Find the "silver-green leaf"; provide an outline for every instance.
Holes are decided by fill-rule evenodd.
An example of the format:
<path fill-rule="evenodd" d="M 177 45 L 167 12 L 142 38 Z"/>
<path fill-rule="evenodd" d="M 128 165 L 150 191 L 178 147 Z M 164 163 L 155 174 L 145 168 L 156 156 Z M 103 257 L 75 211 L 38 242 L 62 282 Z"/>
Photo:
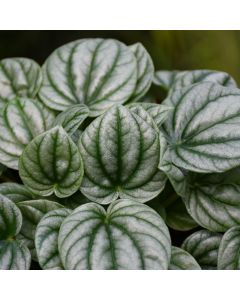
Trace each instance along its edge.
<path fill-rule="evenodd" d="M 42 74 L 40 66 L 34 61 L 30 59 L 26 58 L 7 58 L 0 61 L 0 107 L 2 107 L 4 103 L 17 97 L 23 97 L 34 98 L 39 90 L 42 82 Z"/>
<path fill-rule="evenodd" d="M 163 190 L 166 180 L 166 176 L 158 170 L 159 156 L 159 139 L 157 131 L 147 122 L 141 117 L 122 106 L 115 106 L 103 115 L 91 123 L 81 136 L 80 151 L 83 157 L 84 163 L 85 173 L 81 188 L 82 193 L 91 200 L 104 204 L 110 203 L 118 198 L 126 198 L 135 199 L 140 202 L 145 202 L 157 196 Z"/>
<path fill-rule="evenodd" d="M 59 234 L 59 249 L 61 260 L 65 269 L 163 269 L 167 269 L 170 261 L 171 248 L 169 232 L 161 217 L 155 211 L 143 204 L 130 200 L 117 200 L 111 204 L 106 212 L 102 206 L 94 203 L 85 204 L 73 211 L 62 223 Z"/>
<path fill-rule="evenodd" d="M 154 66 L 151 58 L 149 54 L 142 44 L 141 43 L 137 43 L 128 47 L 130 48 L 130 49 L 134 54 L 136 58 L 137 62 L 137 82 L 135 90 L 130 100 L 132 102 L 138 101 L 146 94 L 150 87 L 151 86 L 154 74 Z"/>
<path fill-rule="evenodd" d="M 34 241 L 35 236 L 36 228 L 38 224 L 44 215 L 50 211 L 62 208 L 63 206 L 58 203 L 52 201 L 40 199 L 38 200 L 32 200 L 28 201 L 18 202 L 17 205 L 20 210 L 23 217 L 23 221 L 20 233 L 17 235 L 17 239 L 27 246 L 31 251 L 33 257 L 36 261 L 36 257 Z"/>
<path fill-rule="evenodd" d="M 85 105 L 80 104 L 76 104 L 76 105 L 71 106 L 57 116 L 53 124 L 53 126 L 61 125 L 64 129 L 70 136 L 74 134 L 80 126 L 89 115 L 89 110 L 87 106 Z"/>
<path fill-rule="evenodd" d="M 125 102 L 132 96 L 135 91 L 137 80 L 137 61 L 133 52 L 121 42 L 110 39 L 82 39 L 67 44 L 55 50 L 45 62 L 43 68 L 43 84 L 40 90 L 39 96 L 46 105 L 53 109 L 62 111 L 74 104 L 85 104 L 90 109 L 90 116 L 98 116 L 115 104 L 121 104 Z"/>
<path fill-rule="evenodd" d="M 154 75 L 153 82 L 155 85 L 159 86 L 165 90 L 167 91 L 170 90 L 178 73 L 182 72 L 180 71 L 175 71 L 177 70 L 172 71 L 168 71 L 165 70 L 161 71 L 156 71 Z"/>
<path fill-rule="evenodd" d="M 54 114 L 39 101 L 26 98 L 17 98 L 13 100 L 8 102 L 0 112 L 0 162 L 10 168 L 14 169 L 18 169 L 18 160 L 24 149 L 32 139 L 45 131 L 52 126 L 54 118 Z"/>
<path fill-rule="evenodd" d="M 217 268 L 217 264 L 218 254 L 220 244 L 222 237 L 222 235 L 218 233 L 211 232 L 206 230 L 201 230 L 196 232 L 191 235 L 184 241 L 182 245 L 182 249 L 183 249 L 192 255 L 203 269 L 215 269 Z"/>
<path fill-rule="evenodd" d="M 83 175 L 83 165 L 80 153 L 76 145 L 67 134 L 62 127 L 58 126 L 40 135 L 30 142 L 21 156 L 19 163 L 19 173 L 23 182 L 30 191 L 41 196 L 48 196 L 54 193 L 58 197 L 62 198 L 70 196 L 79 189 Z"/>
<path fill-rule="evenodd" d="M 30 267 L 31 259 L 31 255 L 29 249 L 23 244 L 19 241 L 15 240 L 0 240 L 0 270 L 28 270 Z"/>
<path fill-rule="evenodd" d="M 186 251 L 180 248 L 172 246 L 171 251 L 171 259 L 169 267 L 169 270 L 200 270 L 201 268 L 193 256 Z"/>
<path fill-rule="evenodd" d="M 32 200 L 34 197 L 34 196 L 24 185 L 16 183 L 10 182 L 5 182 L 0 184 L 0 194 L 6 197 L 11 200 L 15 203 L 28 200 Z"/>
<path fill-rule="evenodd" d="M 220 245 L 218 255 L 218 269 L 221 270 L 240 270 L 240 226 L 236 226 L 231 228 L 223 235 Z"/>
<path fill-rule="evenodd" d="M 22 224 L 22 217 L 21 213 L 19 209 L 11 200 L 6 197 L 2 195 L 0 195 L 0 240 L 6 240 L 15 237 L 20 231 Z"/>
<path fill-rule="evenodd" d="M 163 104 L 174 106 L 174 110 L 170 113 L 168 118 L 164 125 L 164 133 L 168 142 L 171 163 L 181 168 L 201 173 L 224 172 L 240 164 L 240 90 L 227 88 L 214 83 L 204 82 L 174 91 Z"/>
<path fill-rule="evenodd" d="M 236 168 L 225 173 L 207 174 L 189 174 L 188 183 L 188 188 L 184 200 L 189 213 L 199 225 L 212 231 L 223 232 L 234 226 L 240 225 L 240 200 L 239 196 L 240 192 L 240 168 Z"/>
<path fill-rule="evenodd" d="M 60 257 L 59 258 L 58 243 L 58 238 L 60 227 L 65 218 L 70 214 L 71 210 L 64 208 L 60 209 L 49 211 L 46 215 L 45 214 L 39 223 L 36 229 L 35 240 L 35 245 L 38 259 L 40 266 L 44 269 L 63 269 Z"/>

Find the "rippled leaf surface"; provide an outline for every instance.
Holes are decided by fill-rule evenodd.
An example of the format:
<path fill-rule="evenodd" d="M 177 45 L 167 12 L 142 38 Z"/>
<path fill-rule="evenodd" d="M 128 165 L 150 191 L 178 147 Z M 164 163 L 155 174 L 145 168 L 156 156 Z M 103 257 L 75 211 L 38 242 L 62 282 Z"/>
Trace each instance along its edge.
<path fill-rule="evenodd" d="M 34 198 L 33 194 L 23 185 L 21 184 L 10 182 L 0 183 L 0 194 L 7 197 L 7 198 L 11 200 L 15 203 L 22 201 L 30 200 Z"/>
<path fill-rule="evenodd" d="M 134 54 L 136 58 L 137 62 L 137 82 L 135 90 L 130 100 L 131 102 L 138 101 L 144 96 L 151 86 L 154 74 L 154 66 L 151 58 L 149 54 L 142 44 L 141 43 L 137 43 L 128 47 L 130 48 L 130 49 Z"/>
<path fill-rule="evenodd" d="M 42 81 L 42 74 L 40 66 L 34 61 L 30 59 L 26 58 L 7 58 L 0 61 L 0 107 L 2 107 L 4 103 L 17 97 L 23 97 L 34 98 L 36 95 L 41 85 Z"/>
<path fill-rule="evenodd" d="M 200 270 L 201 268 L 193 256 L 184 250 L 180 248 L 172 246 L 171 251 L 171 259 L 170 263 L 169 270 Z"/>
<path fill-rule="evenodd" d="M 10 168 L 14 169 L 18 169 L 18 164 L 19 158 L 23 151 L 26 146 L 33 138 L 42 133 L 51 127 L 54 117 L 53 113 L 41 103 L 39 101 L 26 98 L 17 98 L 8 102 L 0 112 L 0 162 Z"/>
<path fill-rule="evenodd" d="M 163 132 L 167 139 L 172 163 L 181 168 L 201 173 L 224 172 L 240 164 L 240 140 L 239 136 L 240 128 L 240 91 L 236 89 L 225 88 L 217 84 L 207 82 L 203 82 L 186 88 L 174 91 L 163 104 L 168 105 L 172 105 L 174 109 L 165 123 Z"/>
<path fill-rule="evenodd" d="M 231 228 L 224 234 L 220 244 L 218 255 L 218 269 L 221 270 L 240 270 L 240 226 L 236 226 Z"/>
<path fill-rule="evenodd" d="M 234 226 L 240 225 L 240 200 L 239 196 L 240 190 L 240 168 L 236 168 L 227 172 L 219 174 L 204 174 L 200 175 L 190 173 L 188 180 L 188 191 L 184 197 L 184 201 L 189 212 L 196 222 L 203 227 L 213 231 L 224 232 Z"/>
<path fill-rule="evenodd" d="M 80 153 L 77 147 L 71 139 L 63 129 L 64 128 L 58 126 L 40 135 L 30 142 L 24 151 L 20 159 L 19 168 L 19 174 L 25 185 L 33 192 L 42 196 L 48 196 L 54 193 L 59 197 L 62 198 L 69 196 L 78 190 L 80 186 L 83 174 L 83 165 Z"/>
<path fill-rule="evenodd" d="M 65 218 L 70 214 L 71 210 L 65 208 L 54 210 L 49 212 L 45 215 L 43 217 L 39 223 L 36 230 L 35 241 L 36 250 L 39 263 L 43 269 L 63 269 L 61 261 L 58 250 L 58 239 L 60 227 Z"/>
<path fill-rule="evenodd" d="M 167 269 L 169 264 L 171 248 L 168 230 L 161 217 L 154 211 L 146 205 L 129 200 L 117 200 L 110 205 L 106 212 L 103 207 L 95 203 L 91 203 L 83 205 L 78 208 L 64 220 L 59 232 L 59 248 L 61 259 L 65 269 Z"/>
<path fill-rule="evenodd" d="M 153 198 L 161 192 L 164 187 L 166 179 L 165 175 L 158 170 L 159 156 L 159 139 L 157 131 L 147 122 L 141 117 L 122 106 L 115 106 L 102 116 L 93 121 L 87 129 L 83 133 L 81 137 L 80 151 L 83 157 L 85 170 L 85 175 L 81 187 L 81 191 L 90 199 L 99 203 L 106 204 L 116 200 L 118 197 L 135 199 L 141 202 L 145 202 Z"/>
<path fill-rule="evenodd" d="M 217 267 L 218 252 L 220 244 L 222 237 L 222 235 L 218 233 L 211 232 L 207 230 L 201 230 L 196 232 L 191 235 L 184 241 L 182 245 L 182 249 L 183 249 L 191 254 L 196 260 L 202 268 L 203 269 L 216 269 Z"/>
<path fill-rule="evenodd" d="M 137 61 L 134 54 L 129 48 L 119 41 L 108 39 L 82 39 L 65 45 L 54 51 L 46 61 L 43 67 L 43 84 L 40 90 L 40 97 L 45 104 L 53 109 L 62 111 L 72 105 L 81 103 L 87 105 L 90 111 L 90 116 L 98 116 L 115 104 L 121 104 L 125 102 L 132 96 L 135 91 L 137 80 Z"/>
<path fill-rule="evenodd" d="M 73 135 L 88 116 L 89 114 L 89 110 L 87 106 L 81 104 L 77 104 L 72 106 L 61 113 L 57 116 L 54 122 L 53 126 L 55 126 L 59 125 L 63 127 L 66 132 L 70 135 Z"/>

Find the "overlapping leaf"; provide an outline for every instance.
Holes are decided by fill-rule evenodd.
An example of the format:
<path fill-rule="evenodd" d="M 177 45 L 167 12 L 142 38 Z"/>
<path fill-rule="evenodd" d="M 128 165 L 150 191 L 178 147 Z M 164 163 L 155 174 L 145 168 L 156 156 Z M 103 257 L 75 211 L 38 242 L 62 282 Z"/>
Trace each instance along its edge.
<path fill-rule="evenodd" d="M 34 98 L 36 95 L 41 85 L 42 81 L 42 74 L 40 66 L 34 61 L 30 59 L 26 58 L 8 58 L 0 61 L 0 108 L 8 101 L 13 99 L 17 97 L 23 97 Z"/>
<path fill-rule="evenodd" d="M 224 172 L 240 164 L 240 138 L 239 134 L 240 130 L 240 91 L 236 89 L 225 88 L 217 84 L 207 82 L 203 82 L 186 88 L 174 91 L 163 104 L 174 106 L 174 110 L 169 114 L 168 120 L 164 124 L 164 129 L 163 133 L 168 143 L 168 147 L 172 164 L 181 168 L 197 172 L 207 173 L 216 172 Z"/>
<path fill-rule="evenodd" d="M 200 270 L 201 268 L 193 256 L 184 250 L 180 248 L 172 246 L 171 251 L 171 262 L 170 260 L 169 270 Z"/>
<path fill-rule="evenodd" d="M 101 205 L 93 203 L 83 205 L 78 208 L 64 220 L 61 226 L 59 234 L 59 249 L 61 260 L 65 269 L 167 269 L 169 264 L 171 248 L 168 230 L 162 219 L 154 210 L 143 204 L 130 200 L 117 200 L 111 204 L 106 212 Z"/>
<path fill-rule="evenodd" d="M 23 245 L 19 242 L 14 240 L 15 236 L 19 233 L 22 225 L 22 216 L 20 211 L 18 207 L 10 200 L 6 197 L 0 194 L 0 270 L 25 269 L 29 269 L 31 260 L 31 256 L 29 251 L 27 247 Z"/>
<path fill-rule="evenodd" d="M 135 90 L 130 100 L 131 102 L 138 101 L 144 96 L 151 86 L 154 74 L 154 66 L 151 58 L 149 54 L 142 44 L 141 43 L 137 43 L 128 47 L 130 48 L 130 49 L 134 54 L 136 58 L 137 62 L 137 82 Z"/>
<path fill-rule="evenodd" d="M 14 169 L 18 169 L 18 161 L 21 154 L 24 149 L 33 138 L 50 128 L 54 119 L 54 114 L 47 108 L 39 102 L 40 101 L 24 98 L 17 98 L 13 100 L 8 102 L 0 112 L 0 162 L 10 168 Z"/>
<path fill-rule="evenodd" d="M 114 104 L 121 104 L 125 102 L 132 96 L 135 91 L 137 80 L 137 61 L 133 52 L 126 46 L 119 41 L 108 39 L 82 39 L 65 45 L 54 51 L 46 61 L 43 67 L 43 84 L 40 90 L 40 97 L 45 104 L 53 109 L 62 111 L 72 105 L 81 103 L 87 105 L 90 111 L 90 116 L 98 116 Z"/>
<path fill-rule="evenodd" d="M 63 129 L 64 128 L 58 126 L 40 135 L 30 142 L 24 151 L 20 159 L 19 166 L 19 174 L 25 185 L 33 192 L 42 196 L 48 196 L 54 193 L 61 198 L 68 197 L 79 189 L 83 174 L 83 165 L 80 153 L 77 147 L 71 139 Z"/>
<path fill-rule="evenodd" d="M 7 197 L 7 198 L 11 200 L 15 203 L 28 200 L 32 200 L 34 197 L 34 196 L 24 185 L 16 183 L 10 182 L 0 183 L 0 194 Z"/>
<path fill-rule="evenodd" d="M 220 244 L 218 255 L 218 269 L 223 270 L 240 270 L 240 226 L 235 226 L 230 229 L 224 234 Z"/>
<path fill-rule="evenodd" d="M 218 233 L 211 232 L 206 230 L 201 230 L 196 232 L 191 235 L 184 241 L 182 245 L 182 249 L 183 249 L 191 254 L 202 268 L 203 269 L 216 269 L 217 267 L 218 252 L 220 243 L 222 238 L 222 235 Z"/>
<path fill-rule="evenodd" d="M 73 135 L 88 116 L 89 114 L 89 110 L 87 106 L 80 104 L 76 104 L 67 109 L 58 115 L 55 120 L 53 126 L 55 126 L 59 125 L 63 127 L 66 132 L 70 135 Z"/>
<path fill-rule="evenodd" d="M 20 233 L 17 237 L 17 239 L 27 246 L 31 251 L 33 257 L 36 261 L 36 257 L 34 241 L 35 236 L 36 228 L 38 224 L 44 215 L 50 211 L 62 208 L 63 206 L 58 203 L 52 201 L 40 199 L 38 200 L 34 200 L 19 202 L 17 204 L 22 214 L 23 218 L 23 222 Z"/>
<path fill-rule="evenodd" d="M 39 263 L 43 269 L 63 269 L 62 265 L 58 250 L 58 240 L 59 230 L 62 223 L 66 217 L 70 214 L 71 210 L 64 208 L 48 212 L 41 220 L 38 225 L 36 230 L 35 241 L 35 245 L 38 259 Z"/>
<path fill-rule="evenodd" d="M 159 86 L 165 90 L 167 91 L 170 90 L 174 82 L 175 78 L 180 71 L 175 71 L 177 70 L 172 71 L 168 71 L 165 70 L 161 71 L 156 71 L 154 75 L 153 82 L 155 85 Z"/>
<path fill-rule="evenodd" d="M 102 116 L 93 121 L 87 129 L 82 133 L 81 140 L 80 149 L 84 162 L 85 173 L 81 188 L 82 193 L 90 199 L 99 203 L 106 204 L 116 200 L 118 197 L 135 199 L 141 202 L 145 202 L 153 198 L 161 192 L 164 187 L 166 179 L 165 175 L 158 170 L 157 166 L 159 162 L 159 140 L 157 131 L 147 122 L 141 117 L 122 106 L 115 106 Z"/>
<path fill-rule="evenodd" d="M 219 174 L 192 174 L 190 173 L 187 179 L 189 181 L 188 186 L 188 191 L 184 197 L 184 201 L 189 212 L 196 222 L 203 227 L 213 231 L 224 232 L 234 226 L 240 225 L 240 200 L 239 196 L 240 192 L 240 170 L 238 167 L 227 172 Z"/>

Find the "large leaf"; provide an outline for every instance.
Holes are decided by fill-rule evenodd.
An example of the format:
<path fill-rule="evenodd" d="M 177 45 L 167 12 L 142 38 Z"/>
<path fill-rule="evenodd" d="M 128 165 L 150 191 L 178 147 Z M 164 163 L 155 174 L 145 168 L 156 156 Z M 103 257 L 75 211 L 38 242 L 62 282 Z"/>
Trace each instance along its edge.
<path fill-rule="evenodd" d="M 152 126 L 141 117 L 122 106 L 115 106 L 102 116 L 93 121 L 87 129 L 82 134 L 81 139 L 80 150 L 84 161 L 85 175 L 81 187 L 81 191 L 90 199 L 99 203 L 106 204 L 115 200 L 119 197 L 136 199 L 141 202 L 145 202 L 153 198 L 161 192 L 164 187 L 166 179 L 165 175 L 157 169 L 159 158 L 159 140 L 157 132 Z"/>
<path fill-rule="evenodd" d="M 240 91 L 236 89 L 225 88 L 217 84 L 207 82 L 203 82 L 186 88 L 174 91 L 163 104 L 174 106 L 174 110 L 170 113 L 168 118 L 164 125 L 164 134 L 168 142 L 170 157 L 173 164 L 181 168 L 197 172 L 207 173 L 216 172 L 224 172 L 240 164 Z"/>
<path fill-rule="evenodd" d="M 26 58 L 8 58 L 0 61 L 0 107 L 7 101 L 11 100 L 17 97 L 25 97 L 34 98 L 36 95 L 41 85 L 42 81 L 42 75 L 40 66 L 34 61 L 30 59 Z"/>
<path fill-rule="evenodd" d="M 64 129 L 69 135 L 73 135 L 88 116 L 89 114 L 89 110 L 87 106 L 80 104 L 76 104 L 67 109 L 58 115 L 55 120 L 53 126 L 61 125 Z"/>
<path fill-rule="evenodd" d="M 28 144 L 21 157 L 19 163 L 19 174 L 24 183 L 32 192 L 42 196 L 48 196 L 55 192 L 57 197 L 64 198 L 74 193 L 79 189 L 83 175 L 83 165 L 80 153 L 77 147 L 71 139 L 63 129 L 62 127 L 58 126 L 40 135 Z"/>
<path fill-rule="evenodd" d="M 203 269 L 216 269 L 217 267 L 218 252 L 220 243 L 222 238 L 222 235 L 218 233 L 214 233 L 206 230 L 201 230 L 196 232 L 191 235 L 184 241 L 182 245 L 182 249 L 183 249 L 192 255 Z"/>
<path fill-rule="evenodd" d="M 17 98 L 8 102 L 0 112 L 0 162 L 10 168 L 18 169 L 18 162 L 19 158 L 27 144 L 35 137 L 45 131 L 51 126 L 54 119 L 54 114 L 47 108 L 38 101 L 25 98 Z"/>
<path fill-rule="evenodd" d="M 0 270 L 28 270 L 30 267 L 31 259 L 31 255 L 29 250 L 25 245 L 20 242 L 16 240 L 0 240 Z"/>
<path fill-rule="evenodd" d="M 234 226 L 240 225 L 240 168 L 236 168 L 227 172 L 219 174 L 189 174 L 188 179 L 188 191 L 184 197 L 184 201 L 190 214 L 199 225 L 213 231 L 224 232 L 228 229 Z"/>
<path fill-rule="evenodd" d="M 61 261 L 58 250 L 58 239 L 60 227 L 65 218 L 70 214 L 71 210 L 64 208 L 60 209 L 54 210 L 48 213 L 42 218 L 37 227 L 35 237 L 35 245 L 38 259 L 40 266 L 44 269 L 63 269 Z"/>
<path fill-rule="evenodd" d="M 22 213 L 23 219 L 22 227 L 20 233 L 17 237 L 17 239 L 26 245 L 31 251 L 33 257 L 36 261 L 36 257 L 34 241 L 35 236 L 36 228 L 38 224 L 44 215 L 50 211 L 64 207 L 58 203 L 52 201 L 40 199 L 38 200 L 32 200 L 28 201 L 18 202 L 17 205 Z"/>
<path fill-rule="evenodd" d="M 171 262 L 170 260 L 169 270 L 200 270 L 201 268 L 193 256 L 184 250 L 180 248 L 172 246 L 171 251 Z"/>
<path fill-rule="evenodd" d="M 62 111 L 71 105 L 81 103 L 87 105 L 89 108 L 91 116 L 98 116 L 114 104 L 120 104 L 125 102 L 134 94 L 137 81 L 137 61 L 134 54 L 129 48 L 119 41 L 108 39 L 83 39 L 72 42 L 61 47 L 54 51 L 46 61 L 43 67 L 43 84 L 40 90 L 39 96 L 46 105 L 53 109 Z"/>
<path fill-rule="evenodd" d="M 31 200 L 35 197 L 33 195 L 24 185 L 16 183 L 10 182 L 0 183 L 0 194 L 5 196 L 11 200 L 16 203 L 22 201 Z"/>
<path fill-rule="evenodd" d="M 18 207 L 10 200 L 6 197 L 2 195 L 0 195 L 0 240 L 4 240 L 12 238 L 16 236 L 19 232 L 21 228 L 22 224 L 22 216 L 20 211 Z"/>
<path fill-rule="evenodd" d="M 154 66 L 151 58 L 149 54 L 142 44 L 141 43 L 137 43 L 128 47 L 130 48 L 130 49 L 134 54 L 136 58 L 137 62 L 137 82 L 135 90 L 130 100 L 131 102 L 138 101 L 146 94 L 150 87 L 151 86 L 154 74 Z"/>
<path fill-rule="evenodd" d="M 240 270 L 240 226 L 235 226 L 237 227 L 233 227 L 226 232 L 223 236 L 220 245 L 218 255 L 218 269 L 221 270 Z"/>
<path fill-rule="evenodd" d="M 169 232 L 161 217 L 157 213 L 147 206 L 131 200 L 117 200 L 111 204 L 106 212 L 101 205 L 93 203 L 83 205 L 78 208 L 63 221 L 59 234 L 59 250 L 61 259 L 65 269 L 167 269 L 169 264 L 171 248 Z"/>

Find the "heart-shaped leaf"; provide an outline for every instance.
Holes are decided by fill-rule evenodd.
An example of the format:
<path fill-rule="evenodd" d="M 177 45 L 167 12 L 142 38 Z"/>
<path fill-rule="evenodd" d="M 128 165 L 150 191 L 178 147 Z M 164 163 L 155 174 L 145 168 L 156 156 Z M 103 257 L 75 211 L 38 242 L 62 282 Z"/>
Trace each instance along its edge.
<path fill-rule="evenodd" d="M 240 270 L 240 226 L 236 226 L 231 228 L 223 235 L 220 245 L 218 255 L 218 269 L 221 270 Z"/>
<path fill-rule="evenodd" d="M 74 104 L 85 104 L 90 109 L 90 116 L 98 116 L 114 104 L 121 104 L 125 102 L 132 96 L 135 91 L 137 80 L 137 61 L 134 54 L 129 48 L 119 41 L 108 39 L 82 39 L 65 45 L 54 51 L 46 61 L 43 67 L 43 84 L 40 90 L 39 96 L 46 105 L 53 109 L 62 111 Z"/>
<path fill-rule="evenodd" d="M 143 204 L 130 200 L 117 200 L 111 204 L 106 212 L 101 205 L 93 203 L 86 204 L 81 206 L 72 212 L 62 223 L 59 234 L 59 249 L 61 260 L 65 269 L 167 269 L 169 264 L 171 248 L 169 232 L 161 217 L 155 211 Z"/>
<path fill-rule="evenodd" d="M 34 197 L 33 195 L 24 185 L 16 183 L 10 182 L 0 183 L 0 194 L 7 197 L 7 198 L 11 200 L 15 203 L 28 200 L 32 200 Z"/>
<path fill-rule="evenodd" d="M 240 130 L 240 91 L 236 89 L 225 88 L 217 84 L 207 82 L 203 82 L 186 88 L 174 91 L 163 104 L 174 106 L 174 110 L 170 113 L 168 118 L 164 125 L 164 133 L 168 143 L 172 164 L 184 169 L 202 173 L 223 172 L 228 170 L 240 164 L 240 138 L 239 134 Z"/>
<path fill-rule="evenodd" d="M 21 213 L 19 209 L 11 200 L 6 197 L 2 195 L 0 195 L 0 240 L 8 240 L 6 239 L 12 238 L 18 234 L 21 228 L 22 224 L 22 217 Z"/>
<path fill-rule="evenodd" d="M 61 125 L 64 129 L 69 135 L 73 135 L 83 122 L 88 116 L 89 114 L 89 110 L 87 106 L 80 104 L 76 104 L 67 109 L 58 115 L 55 120 L 53 126 Z"/>
<path fill-rule="evenodd" d="M 76 145 L 67 134 L 62 127 L 58 126 L 40 135 L 30 142 L 23 152 L 19 162 L 19 173 L 23 182 L 32 192 L 42 196 L 48 196 L 55 192 L 57 197 L 63 198 L 71 195 L 79 189 L 83 175 L 83 165 L 80 153 Z"/>
<path fill-rule="evenodd" d="M 136 199 L 141 202 L 145 202 L 157 196 L 163 190 L 166 180 L 165 175 L 158 170 L 157 166 L 159 162 L 159 139 L 157 131 L 142 118 L 122 106 L 115 106 L 102 116 L 93 121 L 83 133 L 81 137 L 80 150 L 84 161 L 85 175 L 81 187 L 82 193 L 92 200 L 102 204 L 107 204 L 117 199 L 118 197 Z"/>
<path fill-rule="evenodd" d="M 171 251 L 171 262 L 170 260 L 169 270 L 200 270 L 201 268 L 193 256 L 184 250 L 180 248 L 172 246 Z"/>
<path fill-rule="evenodd" d="M 184 241 L 182 245 L 182 249 L 183 249 L 192 255 L 203 269 L 216 269 L 217 267 L 218 252 L 220 243 L 222 238 L 222 235 L 218 233 L 211 232 L 206 230 L 201 230 L 196 232 L 191 235 Z"/>
<path fill-rule="evenodd" d="M 31 259 L 31 255 L 29 250 L 25 245 L 20 242 L 16 240 L 0 240 L 0 270 L 28 270 L 30 267 Z"/>
<path fill-rule="evenodd" d="M 151 58 L 149 54 L 142 44 L 141 43 L 137 43 L 128 47 L 130 48 L 130 49 L 134 54 L 136 58 L 137 62 L 137 82 L 135 90 L 130 100 L 131 102 L 138 101 L 146 94 L 150 87 L 151 86 L 154 74 L 154 66 Z"/>
<path fill-rule="evenodd" d="M 219 174 L 192 174 L 190 173 L 187 179 L 189 181 L 188 186 L 188 191 L 184 197 L 184 201 L 190 214 L 198 224 L 212 231 L 223 232 L 234 226 L 240 225 L 240 200 L 239 196 L 240 190 L 240 170 L 238 167 L 227 172 Z"/>
<path fill-rule="evenodd" d="M 71 210 L 64 208 L 48 212 L 41 220 L 38 225 L 36 230 L 35 239 L 35 245 L 38 259 L 40 266 L 44 269 L 63 269 L 61 261 L 58 250 L 58 239 L 60 227 L 65 218 L 71 213 Z"/>
<path fill-rule="evenodd" d="M 40 66 L 34 61 L 30 59 L 26 58 L 8 58 L 0 61 L 0 107 L 7 101 L 11 100 L 17 97 L 23 97 L 34 98 L 40 88 L 42 81 L 42 75 Z"/>
<path fill-rule="evenodd" d="M 41 103 L 36 100 L 29 99 L 25 98 L 17 98 L 13 100 L 8 102 L 0 112 L 0 162 L 10 168 L 14 169 L 18 169 L 18 162 L 19 158 L 27 144 L 35 137 L 47 130 L 49 128 L 50 128 L 54 119 L 54 114 L 47 108 Z"/>

